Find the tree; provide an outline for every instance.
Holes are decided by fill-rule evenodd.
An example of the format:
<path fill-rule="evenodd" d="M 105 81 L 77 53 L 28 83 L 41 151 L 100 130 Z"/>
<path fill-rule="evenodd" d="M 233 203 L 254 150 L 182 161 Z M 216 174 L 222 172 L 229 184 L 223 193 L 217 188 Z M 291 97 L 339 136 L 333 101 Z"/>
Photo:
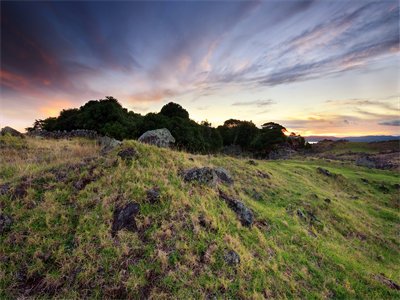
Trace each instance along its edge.
<path fill-rule="evenodd" d="M 262 125 L 262 128 L 257 136 L 252 140 L 251 144 L 251 148 L 257 151 L 268 152 L 273 149 L 277 145 L 286 142 L 287 139 L 284 133 L 287 131 L 286 128 L 279 124 L 271 122 Z"/>
<path fill-rule="evenodd" d="M 179 117 L 185 119 L 189 119 L 189 113 L 180 105 L 176 103 L 170 102 L 162 107 L 160 114 L 171 118 L 174 117 Z"/>
<path fill-rule="evenodd" d="M 224 145 L 239 145 L 245 149 L 249 148 L 251 142 L 258 133 L 258 129 L 252 121 L 243 121 L 234 119 L 230 119 L 225 121 L 223 126 L 219 126 L 217 129 L 222 137 Z"/>

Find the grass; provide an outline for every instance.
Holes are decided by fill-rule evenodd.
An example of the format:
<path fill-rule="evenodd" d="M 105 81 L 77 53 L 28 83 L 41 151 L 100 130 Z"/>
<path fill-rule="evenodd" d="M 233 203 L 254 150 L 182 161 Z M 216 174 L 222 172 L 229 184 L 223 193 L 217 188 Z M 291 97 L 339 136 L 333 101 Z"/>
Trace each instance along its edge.
<path fill-rule="evenodd" d="M 0 213 L 8 213 L 14 221 L 9 230 L 0 235 L 0 298 L 15 298 L 24 296 L 74 298 L 189 298 L 204 299 L 209 297 L 242 299 L 283 298 L 356 298 L 368 299 L 385 298 L 400 298 L 400 292 L 389 287 L 379 278 L 379 274 L 395 282 L 400 283 L 399 191 L 393 186 L 398 183 L 398 172 L 369 169 L 333 161 L 300 158 L 289 160 L 257 161 L 258 166 L 248 165 L 247 160 L 218 155 L 196 155 L 159 148 L 125 140 L 123 147 L 135 147 L 139 158 L 128 164 L 117 157 L 117 149 L 103 157 L 94 142 L 83 140 L 43 140 L 0 137 L 1 152 L 0 161 L 0 183 L 9 183 L 12 192 L 21 184 L 28 192 L 17 199 L 9 193 L 0 196 Z M 253 228 L 243 227 L 237 217 L 212 188 L 191 183 L 184 183 L 180 175 L 181 170 L 202 166 L 225 167 L 235 180 L 233 188 L 219 184 L 219 188 L 242 202 L 256 214 Z M 140 213 L 136 218 L 138 232 L 121 230 L 112 238 L 111 229 L 114 209 L 130 202 L 141 203 Z M 224 257 L 227 250 L 236 250 L 242 261 L 235 267 L 226 265 Z M 162 195 L 160 201 L 150 204 L 146 199 L 146 190 L 156 186 Z M 296 213 L 297 209 L 312 212 L 320 222 L 301 220 Z M 263 196 L 263 200 L 255 200 L 246 190 L 254 189 Z M 317 172 L 317 167 L 326 168 L 336 176 L 328 177 Z M 269 175 L 270 179 L 259 176 L 260 171 Z"/>

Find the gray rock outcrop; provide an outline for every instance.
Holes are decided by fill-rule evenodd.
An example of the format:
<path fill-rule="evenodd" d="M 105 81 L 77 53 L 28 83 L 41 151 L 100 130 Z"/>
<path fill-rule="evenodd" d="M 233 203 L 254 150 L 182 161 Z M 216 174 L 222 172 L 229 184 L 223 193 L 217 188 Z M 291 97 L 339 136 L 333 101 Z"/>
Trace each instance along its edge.
<path fill-rule="evenodd" d="M 185 182 L 190 182 L 194 181 L 211 186 L 212 188 L 216 188 L 217 182 L 218 177 L 216 173 L 212 168 L 208 167 L 204 167 L 202 168 L 194 168 L 184 172 L 183 177 Z"/>
<path fill-rule="evenodd" d="M 122 142 L 115 139 L 107 136 L 102 136 L 104 137 L 100 137 L 97 141 L 100 146 L 103 146 L 103 149 L 101 150 L 101 154 L 104 154 L 121 145 L 122 143 Z"/>
<path fill-rule="evenodd" d="M 241 201 L 228 197 L 226 194 L 221 191 L 219 191 L 219 197 L 224 200 L 227 204 L 240 218 L 241 222 L 243 226 L 251 227 L 253 225 L 254 221 L 254 216 L 253 211 L 244 206 L 244 205 Z"/>
<path fill-rule="evenodd" d="M 219 167 L 215 169 L 215 172 L 219 179 L 221 181 L 229 185 L 229 186 L 233 186 L 234 182 L 234 181 L 232 177 L 228 172 L 228 171 L 221 167 Z"/>
<path fill-rule="evenodd" d="M 115 235 L 117 231 L 118 231 L 125 228 L 126 229 L 133 232 L 137 231 L 137 227 L 135 219 L 136 215 L 139 213 L 140 209 L 140 204 L 136 203 L 130 203 L 125 206 L 125 207 L 118 209 L 117 208 L 114 212 L 114 218 L 112 228 L 112 234 Z"/>
<path fill-rule="evenodd" d="M 159 129 L 148 131 L 141 135 L 138 140 L 140 142 L 149 144 L 164 148 L 168 148 L 172 147 L 175 142 L 175 138 L 173 137 L 168 129 L 164 128 L 160 129 Z"/>

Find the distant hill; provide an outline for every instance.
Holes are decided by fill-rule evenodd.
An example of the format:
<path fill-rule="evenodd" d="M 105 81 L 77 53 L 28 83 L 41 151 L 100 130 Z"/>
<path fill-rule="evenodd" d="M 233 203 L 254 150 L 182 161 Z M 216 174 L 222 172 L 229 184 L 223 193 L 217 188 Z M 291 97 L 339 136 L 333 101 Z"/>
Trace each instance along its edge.
<path fill-rule="evenodd" d="M 327 139 L 335 141 L 338 140 L 346 140 L 356 142 L 376 142 L 394 140 L 400 140 L 400 136 L 396 136 L 376 135 L 372 135 L 370 136 L 347 137 L 343 137 L 337 138 L 339 137 L 325 136 L 308 136 L 304 139 L 308 142 L 318 142 Z"/>

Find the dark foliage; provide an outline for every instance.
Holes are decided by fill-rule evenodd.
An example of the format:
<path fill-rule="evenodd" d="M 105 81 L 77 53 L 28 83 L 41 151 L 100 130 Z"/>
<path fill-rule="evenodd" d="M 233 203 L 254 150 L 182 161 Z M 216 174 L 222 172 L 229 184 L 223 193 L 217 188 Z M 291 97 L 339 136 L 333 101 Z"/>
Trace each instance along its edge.
<path fill-rule="evenodd" d="M 85 129 L 97 131 L 100 135 L 106 135 L 118 139 L 136 139 L 146 131 L 161 128 L 167 128 L 176 139 L 176 147 L 190 152 L 209 153 L 214 153 L 220 150 L 223 146 L 240 145 L 243 150 L 261 153 L 266 153 L 278 145 L 284 143 L 288 143 L 299 148 L 304 147 L 304 138 L 297 136 L 288 139 L 284 133 L 286 129 L 281 125 L 274 123 L 265 123 L 260 130 L 252 121 L 246 121 L 231 119 L 225 121 L 223 125 L 215 129 L 208 121 L 204 121 L 199 124 L 189 118 L 189 114 L 181 105 L 171 102 L 163 106 L 159 113 L 149 113 L 144 116 L 137 114 L 122 107 L 120 103 L 113 97 L 106 97 L 105 99 L 91 100 L 79 108 L 62 110 L 57 118 L 52 117 L 42 120 L 35 120 L 33 127 L 27 129 L 28 131 L 37 130 L 48 130 L 46 131 Z"/>

